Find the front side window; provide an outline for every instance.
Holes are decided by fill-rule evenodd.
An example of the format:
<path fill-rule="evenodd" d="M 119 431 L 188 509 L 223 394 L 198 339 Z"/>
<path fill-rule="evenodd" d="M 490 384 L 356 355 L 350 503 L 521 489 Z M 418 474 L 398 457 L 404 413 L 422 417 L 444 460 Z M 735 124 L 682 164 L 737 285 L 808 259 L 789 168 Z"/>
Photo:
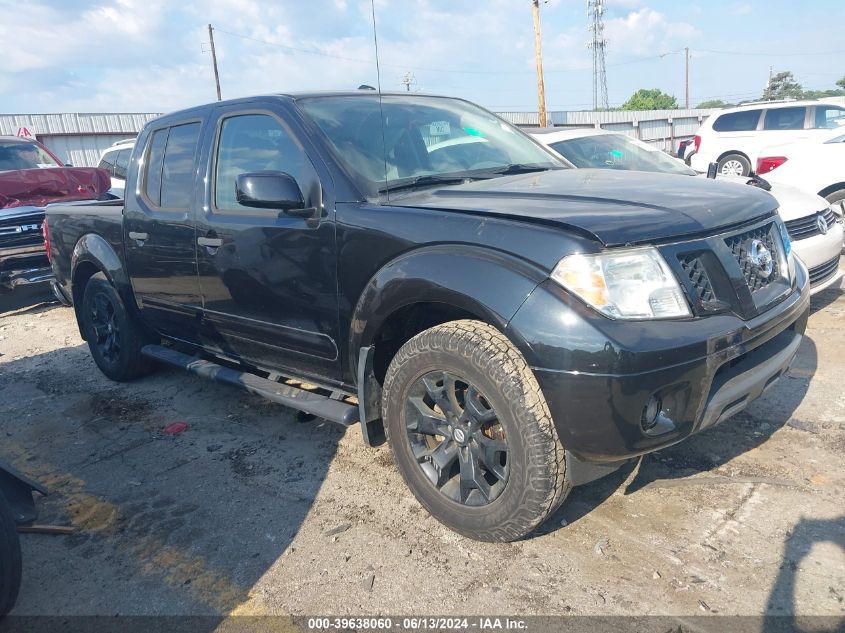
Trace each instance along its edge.
<path fill-rule="evenodd" d="M 519 130 L 479 107 L 457 99 L 415 96 L 382 96 L 381 103 L 377 95 L 302 98 L 296 102 L 305 114 L 320 128 L 340 161 L 365 195 L 375 195 L 392 187 L 410 183 L 421 177 L 446 178 L 497 177 L 499 171 L 529 167 L 536 171 L 565 168 L 565 164 Z"/>
<path fill-rule="evenodd" d="M 549 145 L 577 167 L 655 172 L 685 175 L 695 175 L 695 172 L 687 167 L 680 161 L 671 157 L 659 149 L 621 134 L 600 134 L 562 140 Z"/>
<path fill-rule="evenodd" d="M 257 210 L 238 204 L 236 197 L 236 180 L 241 173 L 272 171 L 284 172 L 294 177 L 301 188 L 312 179 L 313 169 L 301 145 L 276 118 L 264 114 L 250 114 L 223 119 L 218 142 L 214 186 L 215 207 L 219 209 L 242 211 L 255 214 Z"/>
<path fill-rule="evenodd" d="M 786 107 L 782 108 L 771 109 L 767 111 L 764 122 L 764 129 L 772 131 L 785 130 L 799 130 L 804 128 L 806 109 L 805 107 Z"/>
<path fill-rule="evenodd" d="M 718 132 L 739 132 L 756 130 L 762 110 L 746 110 L 720 115 L 713 124 L 713 129 Z"/>
<path fill-rule="evenodd" d="M 834 106 L 816 106 L 815 119 L 815 128 L 828 129 L 833 129 L 845 125 L 845 108 Z"/>
<path fill-rule="evenodd" d="M 0 171 L 9 170 L 18 170 L 61 167 L 61 165 L 36 143 L 15 141 L 8 143 L 0 143 Z"/>

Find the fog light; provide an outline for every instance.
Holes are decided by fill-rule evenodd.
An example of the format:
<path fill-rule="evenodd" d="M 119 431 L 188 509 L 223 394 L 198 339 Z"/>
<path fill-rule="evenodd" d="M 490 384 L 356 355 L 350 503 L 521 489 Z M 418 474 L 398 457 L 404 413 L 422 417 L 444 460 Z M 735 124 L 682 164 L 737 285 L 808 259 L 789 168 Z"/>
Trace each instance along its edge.
<path fill-rule="evenodd" d="M 662 408 L 662 402 L 657 396 L 651 396 L 651 397 L 644 408 L 641 417 L 641 426 L 644 431 L 648 431 L 654 428 L 658 421 L 658 417 Z"/>

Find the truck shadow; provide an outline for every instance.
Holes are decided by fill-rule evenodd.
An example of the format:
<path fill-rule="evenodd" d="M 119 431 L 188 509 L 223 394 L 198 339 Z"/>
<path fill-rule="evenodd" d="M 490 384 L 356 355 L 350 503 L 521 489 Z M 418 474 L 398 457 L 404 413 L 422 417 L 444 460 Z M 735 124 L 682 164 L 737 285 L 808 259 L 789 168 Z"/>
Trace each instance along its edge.
<path fill-rule="evenodd" d="M 766 606 L 763 633 L 777 633 L 788 631 L 842 631 L 845 626 L 845 617 L 837 616 L 820 616 L 808 617 L 796 616 L 798 583 L 802 572 L 811 574 L 815 573 L 809 566 L 808 558 L 815 547 L 821 544 L 829 544 L 839 549 L 833 556 L 845 556 L 845 515 L 830 519 L 814 519 L 802 518 L 786 538 L 779 572 L 768 598 Z M 834 587 L 835 582 L 832 578 L 829 590 L 840 603 L 844 600 L 842 587 Z"/>
<path fill-rule="evenodd" d="M 27 286 L 22 286 L 10 291 L 0 291 L 0 319 L 12 312 L 25 313 L 31 311 L 36 311 L 45 306 L 59 305 L 51 290 L 49 283 L 40 283 Z"/>
<path fill-rule="evenodd" d="M 52 494 L 38 501 L 39 523 L 76 526 L 76 534 L 47 539 L 34 535 L 23 535 L 24 580 L 16 610 L 0 627 L 25 624 L 20 615 L 57 616 L 156 613 L 210 616 L 207 631 L 214 629 L 220 616 L 247 602 L 250 588 L 290 551 L 307 515 L 310 529 L 330 543 L 352 527 L 332 514 L 321 515 L 313 506 L 346 429 L 323 421 L 299 421 L 293 411 L 230 387 L 165 368 L 148 377 L 126 384 L 113 383 L 100 374 L 83 344 L 0 364 L 0 457 L 47 485 Z M 73 592 L 62 588 L 62 578 L 97 578 L 97 582 L 73 582 Z M 188 429 L 180 432 L 173 422 L 185 422 Z"/>

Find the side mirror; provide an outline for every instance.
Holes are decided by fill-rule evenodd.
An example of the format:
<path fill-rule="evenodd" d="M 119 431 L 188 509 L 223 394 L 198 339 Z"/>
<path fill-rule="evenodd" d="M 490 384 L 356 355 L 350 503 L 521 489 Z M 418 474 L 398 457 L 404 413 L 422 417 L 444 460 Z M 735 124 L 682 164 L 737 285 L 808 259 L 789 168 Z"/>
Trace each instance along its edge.
<path fill-rule="evenodd" d="M 289 174 L 279 171 L 244 172 L 236 177 L 236 198 L 238 203 L 244 206 L 258 208 L 283 210 L 287 212 L 305 209 L 305 205 L 302 193 L 295 179 Z"/>
<path fill-rule="evenodd" d="M 714 162 L 710 162 L 708 166 L 707 175 L 706 177 L 710 179 L 714 179 L 717 177 L 718 169 L 718 163 Z"/>

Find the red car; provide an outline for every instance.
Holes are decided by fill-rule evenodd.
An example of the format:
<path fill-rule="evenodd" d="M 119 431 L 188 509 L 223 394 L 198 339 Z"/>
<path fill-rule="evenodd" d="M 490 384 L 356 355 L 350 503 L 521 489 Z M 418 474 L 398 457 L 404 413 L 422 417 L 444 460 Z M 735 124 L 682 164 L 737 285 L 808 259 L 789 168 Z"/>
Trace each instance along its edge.
<path fill-rule="evenodd" d="M 44 214 L 43 207 L 52 202 L 97 199 L 102 198 L 110 187 L 110 176 L 105 170 L 90 168 L 77 168 L 66 166 L 44 146 L 33 139 L 0 136 L 0 291 L 10 289 L 20 284 L 51 280 L 52 274 L 45 250 L 42 229 Z"/>

